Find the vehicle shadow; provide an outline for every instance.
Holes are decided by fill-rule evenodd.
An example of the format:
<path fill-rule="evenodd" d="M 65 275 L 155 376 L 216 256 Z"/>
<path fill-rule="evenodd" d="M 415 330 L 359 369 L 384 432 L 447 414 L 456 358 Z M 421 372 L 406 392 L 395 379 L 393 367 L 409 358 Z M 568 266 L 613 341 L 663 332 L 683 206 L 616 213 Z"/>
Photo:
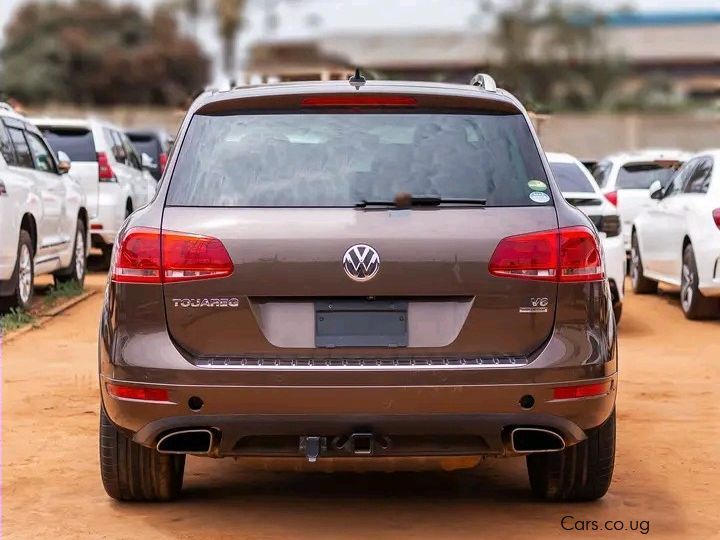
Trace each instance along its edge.
<path fill-rule="evenodd" d="M 682 317 L 682 309 L 680 303 L 680 293 L 679 289 L 672 287 L 668 287 L 662 286 L 658 291 L 658 296 L 666 305 L 670 306 L 674 309 L 677 309 Z M 690 323 L 720 324 L 720 318 L 716 318 L 714 319 L 697 320 L 689 321 Z"/>
<path fill-rule="evenodd" d="M 632 495 L 623 500 L 622 485 L 617 482 L 605 498 L 596 502 L 571 504 L 537 501 L 531 497 L 523 459 L 502 460 L 492 459 L 484 460 L 474 469 L 450 472 L 341 473 L 249 472 L 230 460 L 221 461 L 190 459 L 182 500 L 168 505 L 155 505 L 143 508 L 143 513 L 151 525 L 166 534 L 245 538 L 470 538 L 512 536 L 553 536 L 564 532 L 560 525 L 563 516 L 571 514 L 589 519 L 637 519 L 636 506 L 647 506 Z M 652 506 L 661 506 L 669 528 L 678 528 L 682 521 L 676 502 L 661 487 L 644 485 L 652 492 Z"/>

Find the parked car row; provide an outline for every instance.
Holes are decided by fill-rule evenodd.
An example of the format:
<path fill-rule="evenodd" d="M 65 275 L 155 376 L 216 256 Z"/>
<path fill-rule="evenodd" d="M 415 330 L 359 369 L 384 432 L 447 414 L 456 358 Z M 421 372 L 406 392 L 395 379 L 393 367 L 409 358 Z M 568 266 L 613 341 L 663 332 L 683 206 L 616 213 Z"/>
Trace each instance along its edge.
<path fill-rule="evenodd" d="M 105 265 L 109 266 L 112 247 L 117 233 L 126 217 L 136 209 L 148 203 L 154 194 L 167 154 L 169 137 L 160 132 L 144 132 L 143 148 L 149 150 L 154 136 L 159 150 L 155 159 L 145 151 L 139 152 L 127 133 L 115 125 L 96 119 L 25 118 L 4 103 L 0 106 L 0 311 L 15 307 L 26 308 L 32 300 L 34 275 L 52 274 L 56 282 L 74 280 L 83 285 L 89 244 L 102 250 Z"/>
<path fill-rule="evenodd" d="M 720 316 L 720 168 L 716 166 L 720 161 L 720 150 L 709 150 L 691 156 L 667 184 L 654 181 L 647 191 L 647 198 L 653 202 L 633 222 L 631 229 L 631 275 L 634 293 L 643 294 L 653 293 L 657 291 L 659 281 L 680 287 L 680 305 L 686 317 L 690 319 L 712 318 Z"/>
<path fill-rule="evenodd" d="M 616 318 L 619 322 L 623 296 L 624 254 L 629 254 L 631 283 L 635 294 L 648 294 L 656 292 L 660 282 L 680 287 L 680 305 L 686 317 L 693 319 L 720 317 L 720 170 L 716 165 L 720 157 L 720 150 L 709 150 L 693 155 L 677 150 L 645 150 L 638 152 L 611 155 L 591 165 L 592 177 L 588 172 L 587 164 L 567 154 L 547 154 L 555 179 L 568 201 L 587 213 L 600 233 L 606 260 L 606 270 L 612 294 Z M 622 245 L 618 246 L 616 239 L 622 230 Z M 606 201 L 595 196 L 602 192 Z"/>
<path fill-rule="evenodd" d="M 619 323 L 622 312 L 626 263 L 620 219 L 617 209 L 603 194 L 587 168 L 572 155 L 559 153 L 547 153 L 546 155 L 557 184 L 566 200 L 584 212 L 594 224 L 599 233 L 605 260 L 605 269 L 610 288 L 616 322 Z"/>

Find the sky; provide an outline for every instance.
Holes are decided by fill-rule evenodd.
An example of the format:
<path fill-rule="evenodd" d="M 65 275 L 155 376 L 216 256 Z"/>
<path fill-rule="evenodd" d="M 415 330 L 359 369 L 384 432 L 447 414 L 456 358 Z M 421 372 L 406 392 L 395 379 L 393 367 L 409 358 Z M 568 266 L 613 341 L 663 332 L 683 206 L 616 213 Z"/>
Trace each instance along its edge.
<path fill-rule="evenodd" d="M 322 15 L 322 28 L 326 30 L 341 30 L 348 27 L 384 29 L 393 28 L 411 30 L 420 28 L 437 29 L 457 28 L 461 24 L 466 25 L 469 18 L 476 9 L 479 0 L 306 0 L 306 4 L 315 4 Z M 705 9 L 720 9 L 720 0 L 587 0 L 597 8 L 610 8 L 630 4 L 641 10 L 662 10 L 685 11 Z M 0 28 L 4 28 L 16 8 L 27 0 L 0 0 Z M 301 4 L 302 0 L 247 0 L 255 13 L 262 13 L 261 7 L 271 4 L 281 4 L 280 11 L 284 10 L 283 4 Z M 160 0 L 126 0 L 139 5 L 151 6 Z M 292 22 L 285 20 L 282 25 L 290 34 L 295 33 Z M 297 21 L 298 26 L 306 21 Z"/>

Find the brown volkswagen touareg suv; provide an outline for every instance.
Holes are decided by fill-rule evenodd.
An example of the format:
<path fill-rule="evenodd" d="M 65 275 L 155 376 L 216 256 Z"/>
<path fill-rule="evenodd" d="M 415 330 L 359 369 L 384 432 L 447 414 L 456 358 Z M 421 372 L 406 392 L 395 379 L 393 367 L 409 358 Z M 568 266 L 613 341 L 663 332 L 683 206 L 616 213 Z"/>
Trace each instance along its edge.
<path fill-rule="evenodd" d="M 611 299 L 596 231 L 587 217 L 562 199 L 523 105 L 483 74 L 467 85 L 351 80 L 254 86 L 201 94 L 187 113 L 154 200 L 128 218 L 116 240 L 100 330 L 99 364 L 102 399 L 100 438 L 102 479 L 109 496 L 122 500 L 167 500 L 180 495 L 186 455 L 318 460 L 418 456 L 526 456 L 531 489 L 539 497 L 558 500 L 588 500 L 603 497 L 610 483 L 614 464 L 617 349 Z"/>

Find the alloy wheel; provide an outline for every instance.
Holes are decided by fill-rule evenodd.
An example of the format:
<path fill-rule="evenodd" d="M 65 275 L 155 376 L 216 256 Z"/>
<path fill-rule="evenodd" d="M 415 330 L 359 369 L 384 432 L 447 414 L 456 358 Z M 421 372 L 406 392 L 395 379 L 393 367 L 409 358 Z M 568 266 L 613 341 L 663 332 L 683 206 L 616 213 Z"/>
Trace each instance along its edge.
<path fill-rule="evenodd" d="M 75 249 L 75 267 L 76 277 L 78 281 L 82 281 L 85 271 L 85 245 L 83 235 L 79 229 L 76 234 Z"/>
<path fill-rule="evenodd" d="M 631 248 L 631 266 L 630 270 L 631 280 L 634 286 L 636 286 L 638 281 L 639 273 L 640 258 L 637 247 L 633 244 Z"/>
<path fill-rule="evenodd" d="M 682 269 L 681 286 L 681 304 L 684 311 L 687 312 L 691 309 L 694 295 L 694 273 L 687 263 L 683 263 Z"/>
<path fill-rule="evenodd" d="M 24 305 L 29 302 L 32 292 L 33 283 L 32 268 L 32 260 L 30 250 L 27 245 L 22 244 L 20 249 L 19 260 L 18 287 L 20 302 Z"/>

